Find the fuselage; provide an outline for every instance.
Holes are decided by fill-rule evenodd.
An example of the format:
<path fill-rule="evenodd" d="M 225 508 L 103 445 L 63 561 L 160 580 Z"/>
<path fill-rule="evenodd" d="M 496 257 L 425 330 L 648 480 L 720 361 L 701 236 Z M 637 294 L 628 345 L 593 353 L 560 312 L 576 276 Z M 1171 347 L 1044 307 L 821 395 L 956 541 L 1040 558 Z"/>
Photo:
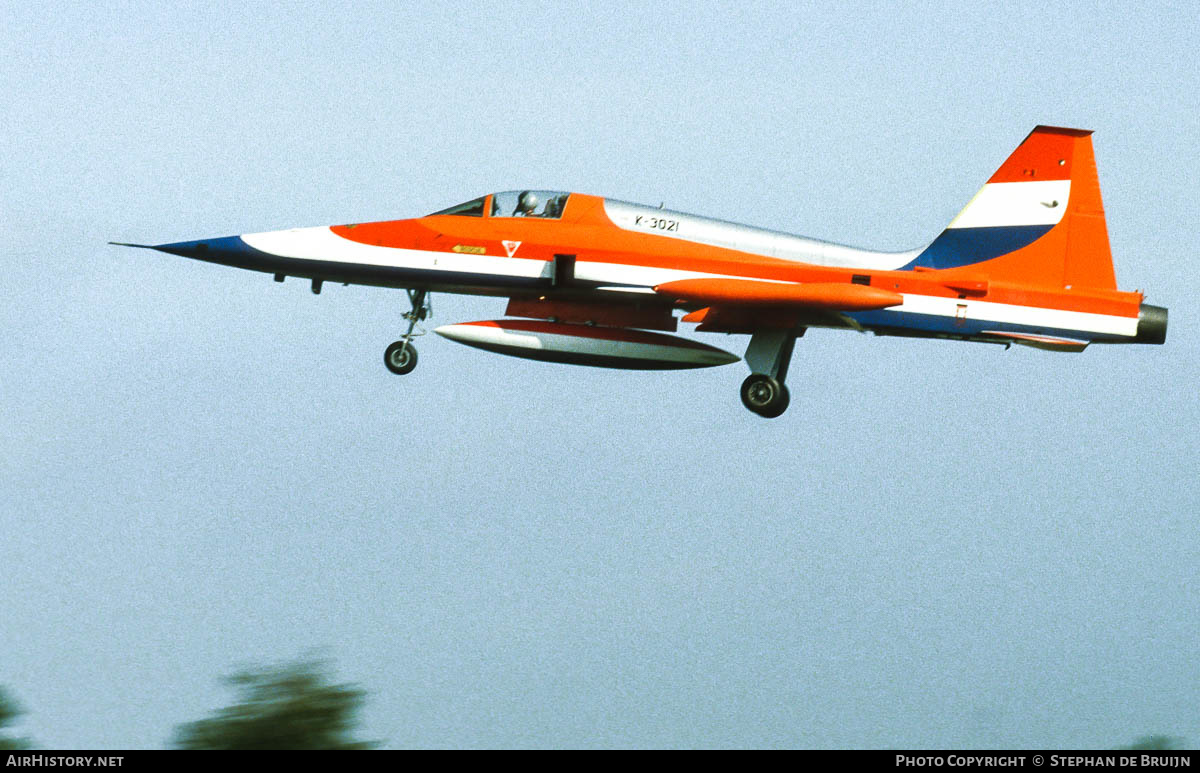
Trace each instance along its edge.
<path fill-rule="evenodd" d="M 996 279 L 978 264 L 939 269 L 921 263 L 930 246 L 905 252 L 871 251 L 734 223 L 578 193 L 537 192 L 544 207 L 526 213 L 510 206 L 520 195 L 515 192 L 488 195 L 433 215 L 412 219 L 284 230 L 159 246 L 162 251 L 283 276 L 297 276 L 322 281 L 424 289 L 431 291 L 599 302 L 604 304 L 663 305 L 695 311 L 701 304 L 655 294 L 655 287 L 680 280 L 710 278 L 821 285 L 846 284 L 881 288 L 900 295 L 901 304 L 875 309 L 768 309 L 713 316 L 699 329 L 743 332 L 784 316 L 786 324 L 857 328 L 882 334 L 941 337 L 1002 343 L 1027 343 L 1065 349 L 1090 343 L 1149 342 L 1159 334 L 1155 307 L 1143 307 L 1141 294 L 1105 289 L 1068 287 Z M 556 281 L 555 272 L 565 258 L 571 260 L 571 282 Z"/>
<path fill-rule="evenodd" d="M 384 350 L 385 367 L 399 376 L 413 371 L 418 359 L 412 339 L 430 312 L 430 291 L 508 297 L 505 318 L 443 325 L 433 331 L 447 339 L 487 351 L 534 360 L 611 368 L 674 370 L 718 366 L 743 359 L 750 370 L 739 392 L 744 407 L 765 418 L 779 417 L 791 403 L 786 381 L 795 342 L 810 327 L 845 328 L 892 336 L 946 338 L 1078 353 L 1093 343 L 1165 343 L 1168 310 L 1143 303 L 1142 293 L 1118 290 L 1091 137 L 1087 130 L 1037 126 L 939 235 L 922 248 L 899 253 L 860 249 L 776 231 L 584 194 L 529 190 L 489 194 L 420 218 L 274 231 L 145 247 L 216 263 L 311 280 L 316 293 L 326 281 L 406 288 L 412 309 L 404 314 L 408 331 Z M 744 356 L 673 334 L 680 322 L 696 325 L 695 331 L 750 335 Z"/>

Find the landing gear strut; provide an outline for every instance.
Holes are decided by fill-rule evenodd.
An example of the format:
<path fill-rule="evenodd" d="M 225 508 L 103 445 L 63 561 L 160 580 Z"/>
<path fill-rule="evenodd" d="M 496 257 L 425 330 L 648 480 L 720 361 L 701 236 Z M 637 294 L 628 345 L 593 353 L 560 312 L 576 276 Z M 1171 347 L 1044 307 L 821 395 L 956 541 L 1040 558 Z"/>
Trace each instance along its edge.
<path fill-rule="evenodd" d="M 424 334 L 424 331 L 414 332 L 420 322 L 431 315 L 431 305 L 427 291 L 423 289 L 415 290 L 407 290 L 412 310 L 403 314 L 403 318 L 409 322 L 408 329 L 402 339 L 392 343 L 385 350 L 384 361 L 388 370 L 397 375 L 403 375 L 410 372 L 416 367 L 418 358 L 416 347 L 412 344 L 412 338 Z"/>
<path fill-rule="evenodd" d="M 765 418 L 779 417 L 789 407 L 790 397 L 785 381 L 796 338 L 804 333 L 802 328 L 799 332 L 791 330 L 766 330 L 753 333 L 745 358 L 752 371 L 743 383 L 741 389 L 741 401 L 751 411 Z"/>

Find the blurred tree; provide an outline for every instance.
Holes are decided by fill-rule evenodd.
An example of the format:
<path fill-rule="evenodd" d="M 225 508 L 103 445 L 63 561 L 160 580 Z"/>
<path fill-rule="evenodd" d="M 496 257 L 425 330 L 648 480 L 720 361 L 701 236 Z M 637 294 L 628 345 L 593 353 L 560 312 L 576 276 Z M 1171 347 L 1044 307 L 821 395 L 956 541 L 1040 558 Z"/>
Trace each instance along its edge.
<path fill-rule="evenodd" d="M 0 686 L 0 729 L 13 724 L 16 718 L 24 713 L 20 707 L 4 688 Z M 0 750 L 11 751 L 28 749 L 30 745 L 28 740 L 23 738 L 12 738 L 0 733 Z"/>
<path fill-rule="evenodd" d="M 326 663 L 318 661 L 302 661 L 273 668 L 264 668 L 242 672 L 223 680 L 240 693 L 240 702 L 221 710 L 209 718 L 177 727 L 171 744 L 179 749 L 236 750 L 254 749 L 265 750 L 370 749 L 376 743 L 353 740 L 354 725 L 365 694 L 354 686 L 329 684 L 325 674 Z"/>
<path fill-rule="evenodd" d="M 1123 750 L 1135 750 L 1139 751 L 1160 750 L 1172 750 L 1180 748 L 1180 739 L 1171 736 L 1163 735 L 1151 735 L 1141 737 L 1130 746 L 1122 747 Z"/>

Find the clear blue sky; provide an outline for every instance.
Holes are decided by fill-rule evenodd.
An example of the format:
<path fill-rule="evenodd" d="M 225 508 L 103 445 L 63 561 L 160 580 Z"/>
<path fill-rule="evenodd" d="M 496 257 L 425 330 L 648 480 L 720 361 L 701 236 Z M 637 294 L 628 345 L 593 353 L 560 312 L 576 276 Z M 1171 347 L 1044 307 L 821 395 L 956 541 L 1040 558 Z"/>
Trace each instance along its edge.
<path fill-rule="evenodd" d="M 1115 746 L 1153 732 L 1200 740 L 1196 700 L 1200 655 L 1196 338 L 1197 12 L 1187 3 L 889 4 L 308 4 L 3 3 L 0 18 L 3 247 L 0 473 L 0 678 L 29 710 L 20 729 L 49 747 L 159 747 L 174 729 L 232 700 L 217 678 L 238 667 L 323 652 L 370 694 L 363 732 L 392 746 Z M 744 366 L 665 374 L 612 372 L 511 360 L 426 337 L 418 371 L 401 379 L 384 370 L 381 350 L 401 332 L 402 292 L 330 285 L 316 298 L 304 283 L 106 245 L 107 240 L 163 242 L 299 226 L 417 216 L 489 191 L 526 187 L 588 191 L 875 248 L 912 248 L 934 237 L 1036 123 L 1092 128 L 1120 285 L 1172 310 L 1166 347 L 1095 347 L 1080 356 L 813 331 L 796 347 L 790 412 L 771 423 L 747 413 L 736 397 Z M 501 316 L 504 301 L 440 295 L 433 300 L 437 324 Z"/>

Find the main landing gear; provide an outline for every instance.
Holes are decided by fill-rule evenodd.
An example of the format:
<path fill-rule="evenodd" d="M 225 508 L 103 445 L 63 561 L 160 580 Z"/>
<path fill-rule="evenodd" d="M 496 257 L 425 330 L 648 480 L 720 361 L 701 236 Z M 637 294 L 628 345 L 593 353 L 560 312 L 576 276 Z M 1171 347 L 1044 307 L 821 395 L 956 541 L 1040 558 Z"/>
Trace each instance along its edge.
<path fill-rule="evenodd" d="M 765 418 L 779 417 L 789 407 L 790 397 L 785 381 L 796 338 L 804 333 L 804 329 L 798 330 L 765 330 L 754 333 L 747 349 L 745 359 L 752 372 L 741 385 L 741 398 L 744 405 L 751 411 Z"/>
<path fill-rule="evenodd" d="M 424 331 L 414 332 L 420 322 L 430 316 L 432 312 L 431 305 L 427 291 L 423 289 L 415 290 L 407 290 L 412 307 L 411 311 L 404 313 L 403 318 L 409 322 L 409 327 L 402 339 L 391 344 L 385 350 L 384 359 L 386 367 L 394 374 L 403 375 L 412 371 L 417 366 L 418 356 L 416 348 L 411 342 L 413 338 L 424 334 Z"/>

